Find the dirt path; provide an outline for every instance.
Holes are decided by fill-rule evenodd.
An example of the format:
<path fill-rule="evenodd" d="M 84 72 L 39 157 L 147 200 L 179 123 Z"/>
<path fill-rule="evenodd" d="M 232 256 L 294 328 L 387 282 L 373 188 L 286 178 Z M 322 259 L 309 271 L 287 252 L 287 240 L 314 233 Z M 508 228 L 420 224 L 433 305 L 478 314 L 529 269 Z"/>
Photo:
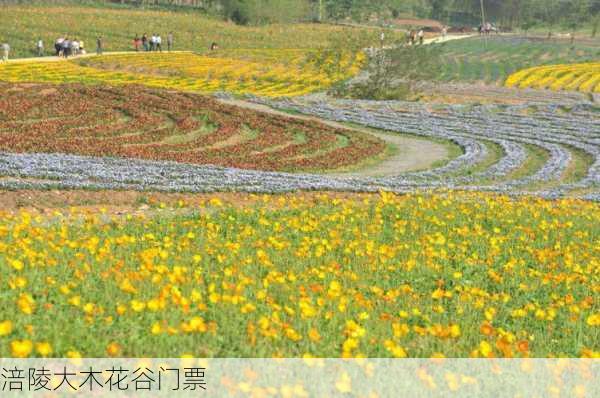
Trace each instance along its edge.
<path fill-rule="evenodd" d="M 319 122 L 335 128 L 348 129 L 372 135 L 382 140 L 396 148 L 396 152 L 382 161 L 358 170 L 330 174 L 334 176 L 341 176 L 345 177 L 354 176 L 370 177 L 396 175 L 400 172 L 423 170 L 431 167 L 434 163 L 448 159 L 449 155 L 447 147 L 439 143 L 406 135 L 374 131 L 369 129 L 362 129 L 331 121 L 308 116 L 291 114 L 271 108 L 267 106 L 236 99 L 218 99 L 223 103 L 275 115 L 285 116 L 286 117 Z"/>

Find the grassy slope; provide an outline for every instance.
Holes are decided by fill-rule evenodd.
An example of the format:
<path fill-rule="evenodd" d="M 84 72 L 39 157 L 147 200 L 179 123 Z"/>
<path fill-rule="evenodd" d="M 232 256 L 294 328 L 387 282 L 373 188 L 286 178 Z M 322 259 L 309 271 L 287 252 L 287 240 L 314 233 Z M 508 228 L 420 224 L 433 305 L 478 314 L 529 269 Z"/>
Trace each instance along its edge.
<path fill-rule="evenodd" d="M 62 7 L 46 5 L 27 6 L 21 5 L 3 6 L 2 15 L 11 15 L 0 24 L 0 41 L 8 41 L 12 48 L 12 57 L 28 57 L 35 56 L 35 41 L 40 37 L 44 40 L 48 52 L 56 38 L 64 34 L 84 40 L 88 49 L 95 49 L 95 38 L 101 34 L 105 39 L 105 48 L 110 51 L 131 50 L 134 35 L 161 33 L 166 47 L 166 34 L 170 31 L 174 32 L 177 49 L 206 51 L 213 40 L 223 48 L 314 48 L 327 43 L 334 37 L 346 37 L 351 32 L 356 32 L 357 28 L 311 24 L 273 25 L 257 27 L 242 27 L 207 16 L 197 11 L 174 11 L 100 7 Z"/>
<path fill-rule="evenodd" d="M 486 45 L 482 38 L 477 37 L 469 39 L 454 41 L 443 44 L 439 48 L 442 53 L 443 71 L 439 76 L 440 81 L 483 81 L 487 83 L 503 83 L 508 75 L 523 68 L 539 65 L 584 62 L 600 58 L 600 40 L 598 45 L 577 43 L 573 46 L 565 42 L 558 42 L 512 37 L 493 37 L 489 38 Z"/>

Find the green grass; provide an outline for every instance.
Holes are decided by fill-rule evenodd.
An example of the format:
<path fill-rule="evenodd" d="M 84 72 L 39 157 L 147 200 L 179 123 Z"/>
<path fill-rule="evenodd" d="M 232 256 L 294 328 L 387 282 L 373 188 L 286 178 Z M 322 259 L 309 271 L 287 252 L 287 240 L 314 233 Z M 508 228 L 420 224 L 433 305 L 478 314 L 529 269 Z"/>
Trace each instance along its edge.
<path fill-rule="evenodd" d="M 44 39 L 47 54 L 52 52 L 55 38 L 65 35 L 83 40 L 88 51 L 95 51 L 96 39 L 99 35 L 103 37 L 106 51 L 124 51 L 133 49 L 132 41 L 135 35 L 159 33 L 163 36 L 164 47 L 166 48 L 166 36 L 169 31 L 174 32 L 176 50 L 190 50 L 198 52 L 206 52 L 212 42 L 217 42 L 222 49 L 257 48 L 314 48 L 327 45 L 331 40 L 356 36 L 369 43 L 376 42 L 378 33 L 369 29 L 363 29 L 322 24 L 288 24 L 242 27 L 207 15 L 199 11 L 191 10 L 170 11 L 161 9 L 152 10 L 123 7 L 63 6 L 43 5 L 5 5 L 2 9 L 3 20 L 0 26 L 0 42 L 8 41 L 11 46 L 11 58 L 36 57 L 35 44 L 38 38 Z"/>
<path fill-rule="evenodd" d="M 453 41 L 442 44 L 435 45 L 441 56 L 442 70 L 436 79 L 440 81 L 455 81 L 478 82 L 497 84 L 502 84 L 509 75 L 521 69 L 539 65 L 583 62 L 597 60 L 600 56 L 600 42 L 596 45 L 575 43 L 572 47 L 569 43 L 506 36 L 496 37 L 492 36 L 486 40 L 479 37 Z"/>

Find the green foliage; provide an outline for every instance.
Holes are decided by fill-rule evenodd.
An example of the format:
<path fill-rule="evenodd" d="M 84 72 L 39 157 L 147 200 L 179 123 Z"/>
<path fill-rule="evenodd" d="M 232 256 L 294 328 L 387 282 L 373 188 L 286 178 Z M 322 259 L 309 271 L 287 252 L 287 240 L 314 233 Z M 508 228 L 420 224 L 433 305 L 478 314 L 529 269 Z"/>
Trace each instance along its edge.
<path fill-rule="evenodd" d="M 439 51 L 431 46 L 397 46 L 388 50 L 381 50 L 374 53 L 370 60 L 365 79 L 338 86 L 331 92 L 335 95 L 343 97 L 379 100 L 406 99 L 414 98 L 418 95 L 416 87 L 417 83 L 434 79 L 441 73 L 442 65 Z"/>
<path fill-rule="evenodd" d="M 224 17 L 238 24 L 244 25 L 251 24 L 262 24 L 278 22 L 293 22 L 307 19 L 310 12 L 310 6 L 307 1 L 289 0 L 221 0 Z"/>

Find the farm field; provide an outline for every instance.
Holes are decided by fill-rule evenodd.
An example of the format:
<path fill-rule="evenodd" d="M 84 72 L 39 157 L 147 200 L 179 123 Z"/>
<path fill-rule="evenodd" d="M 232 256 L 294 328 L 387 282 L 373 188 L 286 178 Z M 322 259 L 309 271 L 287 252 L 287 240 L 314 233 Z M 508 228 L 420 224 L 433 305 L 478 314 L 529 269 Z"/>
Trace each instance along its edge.
<path fill-rule="evenodd" d="M 57 89 L 50 85 L 9 86 L 2 87 L 7 94 L 0 101 L 0 150 L 21 153 L 64 153 L 102 157 L 134 158 L 196 164 L 207 164 L 248 169 L 302 171 L 334 170 L 359 164 L 384 153 L 387 144 L 372 136 L 354 131 L 335 129 L 322 124 L 255 112 L 220 103 L 210 98 L 195 95 L 151 90 L 133 86 L 114 88 L 74 85 L 64 85 Z"/>
<path fill-rule="evenodd" d="M 600 63 L 585 63 L 581 64 L 570 64 L 543 66 L 534 67 L 517 72 L 508 77 L 505 84 L 510 87 L 529 88 L 547 88 L 553 90 L 575 90 L 585 92 L 600 93 Z"/>
<path fill-rule="evenodd" d="M 4 122 L 13 127 L 1 135 L 6 152 L 0 154 L 0 186 L 7 188 L 45 188 L 133 189 L 190 192 L 234 191 L 283 192 L 308 189 L 315 190 L 385 191 L 402 192 L 448 188 L 497 192 L 517 195 L 532 194 L 548 198 L 575 197 L 593 200 L 600 195 L 597 170 L 599 156 L 597 120 L 598 108 L 592 104 L 575 103 L 557 107 L 553 105 L 429 105 L 398 101 L 387 102 L 327 99 L 274 99 L 252 97 L 240 102 L 241 108 L 190 94 L 154 91 L 134 86 L 98 89 L 91 86 L 64 86 L 66 97 L 46 86 L 28 86 L 24 89 L 17 85 L 11 95 L 14 99 L 3 102 Z M 367 132 L 344 131 L 346 127 L 362 126 L 447 145 L 453 154 L 424 170 L 401 168 L 390 170 L 383 176 L 373 176 L 367 170 L 390 156 L 387 140 Z M 68 127 L 60 119 L 48 119 L 56 107 L 71 100 L 72 92 L 84 100 L 74 103 L 89 108 Z M 341 123 L 335 126 L 323 126 L 311 120 L 293 120 L 281 114 L 272 117 L 251 111 L 254 104 Z M 365 162 L 366 174 L 326 175 L 313 173 L 329 170 L 355 168 Z M 107 109 L 111 117 L 98 125 L 96 113 Z M 230 113 L 227 118 L 210 111 L 206 119 L 206 107 Z M 45 104 L 49 111 L 42 114 L 33 104 Z M 19 134 L 32 128 L 38 129 L 35 135 Z M 194 109 L 193 98 L 207 105 Z M 183 114 L 177 109 L 183 105 L 191 114 Z M 536 127 L 544 130 L 543 137 L 536 133 Z M 132 135 L 130 125 L 141 131 Z M 138 109 L 161 109 L 149 113 Z M 171 112 L 159 118 L 166 108 Z"/>
<path fill-rule="evenodd" d="M 132 84 L 142 84 L 150 87 L 207 93 L 222 91 L 238 94 L 248 94 L 266 96 L 298 96 L 325 89 L 334 84 L 354 76 L 359 72 L 365 61 L 364 53 L 348 51 L 333 54 L 323 53 L 317 50 L 291 50 L 247 50 L 223 51 L 207 56 L 198 55 L 191 53 L 134 53 L 77 59 L 69 62 L 28 61 L 8 63 L 0 66 L 0 80 L 11 82 L 31 82 L 105 84 L 117 85 Z"/>
<path fill-rule="evenodd" d="M 600 57 L 600 44 L 580 43 L 571 44 L 564 41 L 548 41 L 544 39 L 513 36 L 492 36 L 487 39 L 487 43 L 480 37 L 454 41 L 437 45 L 441 54 L 442 64 L 442 70 L 438 77 L 439 81 L 447 82 L 451 81 L 482 82 L 489 84 L 503 85 L 506 79 L 512 74 L 526 68 L 543 65 L 582 63 L 597 61 Z"/>
<path fill-rule="evenodd" d="M 13 304 L 0 309 L 0 356 L 74 356 L 175 357 L 186 355 L 201 357 L 354 357 L 359 356 L 382 357 L 501 357 L 598 356 L 598 311 L 597 305 L 600 209 L 596 203 L 574 200 L 550 201 L 482 194 L 402 195 L 385 194 L 353 196 L 322 193 L 279 196 L 238 196 L 234 203 L 213 195 L 193 204 L 180 200 L 169 205 L 149 202 L 157 214 L 113 215 L 69 208 L 44 216 L 26 211 L 3 213 L 0 220 L 3 302 Z"/>

